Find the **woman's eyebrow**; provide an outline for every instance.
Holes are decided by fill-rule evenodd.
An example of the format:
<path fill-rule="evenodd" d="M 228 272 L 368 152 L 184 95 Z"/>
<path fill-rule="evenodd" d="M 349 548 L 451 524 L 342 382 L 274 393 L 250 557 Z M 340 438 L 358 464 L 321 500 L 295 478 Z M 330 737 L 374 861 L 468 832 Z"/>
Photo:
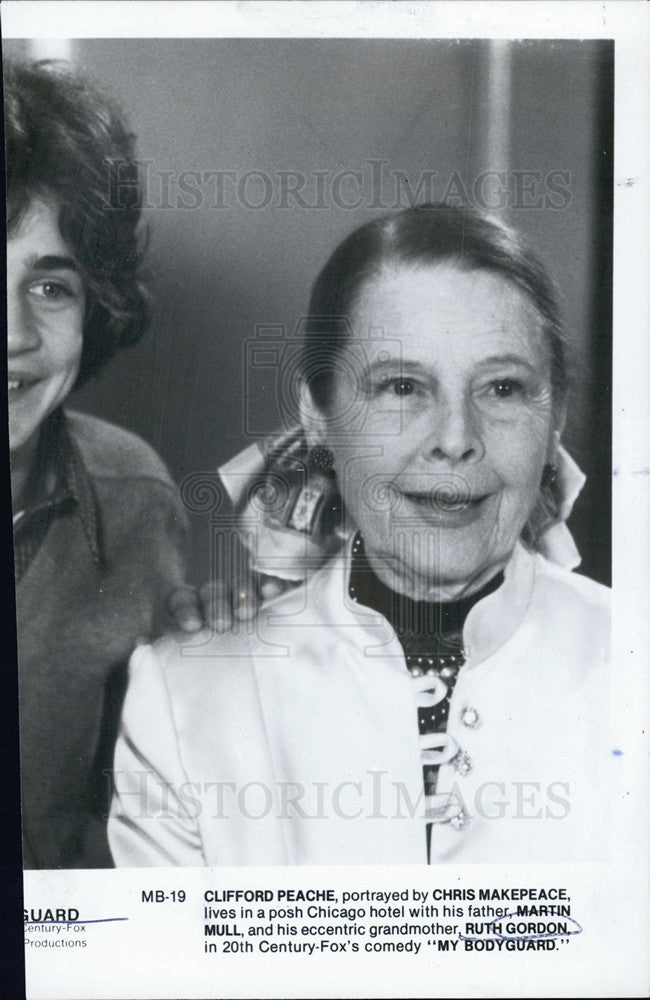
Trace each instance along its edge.
<path fill-rule="evenodd" d="M 383 370 L 393 368 L 405 369 L 416 372 L 426 372 L 427 368 L 421 362 L 397 355 L 377 359 L 364 367 L 364 374 L 370 375 Z"/>
<path fill-rule="evenodd" d="M 521 355 L 514 353 L 503 353 L 505 354 L 492 355 L 481 360 L 481 364 L 486 366 L 493 365 L 513 364 L 523 366 L 533 371 L 537 370 L 536 365 L 529 359 Z"/>
<path fill-rule="evenodd" d="M 32 258 L 29 263 L 30 269 L 47 271 L 52 270 L 71 270 L 75 272 L 79 271 L 77 264 L 71 257 L 60 255 L 53 255 L 50 254 Z"/>
<path fill-rule="evenodd" d="M 376 359 L 368 364 L 361 366 L 360 375 L 365 378 L 391 370 L 397 370 L 401 373 L 407 372 L 426 375 L 431 370 L 419 361 L 395 355 L 383 358 Z M 477 367 L 484 368 L 506 365 L 517 365 L 525 368 L 531 372 L 538 373 L 540 369 L 533 361 L 517 353 L 507 352 L 502 354 L 491 355 L 478 361 Z"/>
<path fill-rule="evenodd" d="M 378 359 L 365 366 L 365 371 L 370 374 L 383 369 L 394 367 L 423 372 L 427 371 L 427 366 L 418 361 L 396 355 Z M 534 361 L 522 355 L 510 352 L 511 353 L 495 354 L 478 360 L 478 365 L 485 366 L 512 364 L 520 365 L 537 371 Z"/>

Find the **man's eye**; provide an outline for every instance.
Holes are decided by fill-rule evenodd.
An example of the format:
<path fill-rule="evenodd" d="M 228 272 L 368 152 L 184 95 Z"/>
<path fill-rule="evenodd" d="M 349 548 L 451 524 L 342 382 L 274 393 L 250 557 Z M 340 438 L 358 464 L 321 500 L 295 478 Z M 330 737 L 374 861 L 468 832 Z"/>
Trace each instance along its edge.
<path fill-rule="evenodd" d="M 36 283 L 31 286 L 30 291 L 39 298 L 47 299 L 49 301 L 57 301 L 66 297 L 72 297 L 72 292 L 63 284 L 54 280 L 44 280 Z"/>

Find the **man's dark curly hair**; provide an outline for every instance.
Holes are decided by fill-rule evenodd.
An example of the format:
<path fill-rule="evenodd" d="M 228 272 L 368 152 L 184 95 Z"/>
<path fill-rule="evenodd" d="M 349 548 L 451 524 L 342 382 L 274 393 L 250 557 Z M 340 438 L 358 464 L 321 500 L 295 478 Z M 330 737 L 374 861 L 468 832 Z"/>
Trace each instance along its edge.
<path fill-rule="evenodd" d="M 129 132 L 119 109 L 83 77 L 62 63 L 7 61 L 4 70 L 5 130 L 6 134 L 8 231 L 14 233 L 34 197 L 53 199 L 59 207 L 59 230 L 71 249 L 83 279 L 86 293 L 83 348 L 77 386 L 104 366 L 119 348 L 136 343 L 148 326 L 148 306 L 140 270 L 144 247 L 140 225 L 141 192 L 134 152 L 135 136 Z"/>

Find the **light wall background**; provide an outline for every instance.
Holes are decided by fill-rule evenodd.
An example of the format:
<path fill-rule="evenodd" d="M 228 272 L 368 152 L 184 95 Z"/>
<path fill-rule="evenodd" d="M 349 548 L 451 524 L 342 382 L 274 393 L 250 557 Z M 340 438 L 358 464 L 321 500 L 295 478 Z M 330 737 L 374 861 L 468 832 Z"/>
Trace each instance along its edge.
<path fill-rule="evenodd" d="M 576 380 L 565 442 L 590 479 L 571 524 L 584 557 L 582 571 L 606 582 L 609 578 L 611 401 L 612 45 L 606 42 L 518 42 L 512 43 L 382 40 L 119 40 L 80 40 L 69 44 L 68 56 L 120 102 L 131 122 L 149 183 L 149 267 L 154 308 L 152 327 L 142 344 L 116 358 L 100 379 L 75 395 L 74 405 L 134 430 L 158 449 L 178 483 L 189 473 L 213 469 L 251 441 L 250 434 L 278 426 L 273 372 L 256 377 L 254 399 L 245 393 L 245 345 L 260 324 L 285 326 L 290 332 L 306 309 L 311 282 L 333 248 L 348 232 L 396 202 L 395 171 L 408 179 L 414 192 L 424 173 L 434 171 L 429 194 L 440 200 L 455 176 L 469 185 L 485 170 L 506 171 L 509 204 L 494 211 L 531 238 L 562 289 L 567 327 L 574 346 Z M 213 187 L 195 180 L 199 195 L 180 191 L 177 176 L 186 171 L 263 172 L 273 184 L 271 203 L 259 177 L 247 180 L 244 203 L 226 180 L 222 208 L 214 208 Z M 304 197 L 313 204 L 318 170 L 326 179 L 325 208 L 305 208 L 280 195 L 281 171 L 302 172 L 307 178 Z M 208 516 L 192 516 L 191 579 L 201 582 L 208 574 Z M 361 171 L 361 186 L 351 178 L 341 186 L 341 196 L 351 203 L 361 190 L 363 205 L 349 209 L 333 203 L 331 179 L 345 170 Z M 570 196 L 554 195 L 555 208 L 536 201 L 552 171 L 562 172 Z M 541 185 L 537 192 L 515 195 L 517 171 L 536 171 Z M 383 161 L 384 186 L 372 188 L 370 161 Z M 5 52 L 28 55 L 28 43 L 8 42 Z"/>

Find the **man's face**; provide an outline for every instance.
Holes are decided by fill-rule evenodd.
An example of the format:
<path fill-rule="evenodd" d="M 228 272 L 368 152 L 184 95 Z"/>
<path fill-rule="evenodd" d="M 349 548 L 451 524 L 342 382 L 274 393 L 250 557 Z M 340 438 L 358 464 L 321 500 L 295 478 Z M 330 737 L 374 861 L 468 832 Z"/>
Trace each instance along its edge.
<path fill-rule="evenodd" d="M 8 382 L 10 449 L 14 456 L 33 441 L 43 420 L 67 397 L 77 377 L 82 349 L 85 294 L 83 282 L 69 246 L 60 234 L 57 221 L 58 207 L 54 201 L 34 197 L 16 230 L 8 239 Z"/>

